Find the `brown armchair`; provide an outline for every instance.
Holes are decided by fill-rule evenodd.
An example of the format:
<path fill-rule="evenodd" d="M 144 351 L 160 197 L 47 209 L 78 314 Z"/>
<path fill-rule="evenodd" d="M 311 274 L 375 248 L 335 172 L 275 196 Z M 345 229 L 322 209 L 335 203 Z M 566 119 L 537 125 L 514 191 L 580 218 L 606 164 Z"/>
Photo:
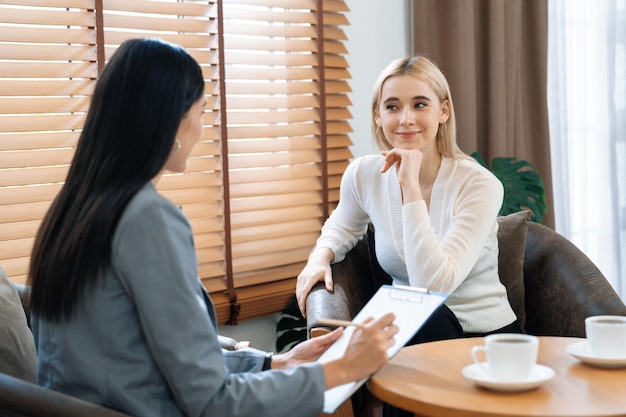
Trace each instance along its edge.
<path fill-rule="evenodd" d="M 510 302 L 524 331 L 529 334 L 556 336 L 585 337 L 584 319 L 589 316 L 604 314 L 626 315 L 626 306 L 596 266 L 578 248 L 565 238 L 546 226 L 528 221 L 528 212 L 519 212 L 498 218 L 499 225 L 498 238 L 500 250 L 499 257 L 500 278 L 507 289 Z M 333 265 L 334 292 L 330 294 L 320 282 L 312 290 L 307 300 L 307 325 L 310 337 L 330 331 L 326 326 L 317 325 L 317 319 L 322 317 L 346 320 L 353 318 L 381 284 L 391 283 L 391 278 L 382 270 L 375 257 L 373 233 L 371 226 L 367 234 L 342 262 Z M 360 405 L 354 403 L 354 409 L 359 416 Z M 353 402 L 362 401 L 353 397 Z"/>
<path fill-rule="evenodd" d="M 501 278 L 509 293 L 509 299 L 525 332 L 538 335 L 585 337 L 584 319 L 590 315 L 609 314 L 626 315 L 626 306 L 602 274 L 586 255 L 567 239 L 546 226 L 528 221 L 516 214 L 499 218 L 500 228 L 498 235 L 500 248 L 499 265 Z M 342 262 L 333 265 L 334 293 L 327 292 L 321 282 L 315 286 L 307 300 L 307 326 L 311 335 L 330 330 L 316 324 L 317 318 L 321 317 L 351 320 L 381 284 L 391 282 L 391 278 L 382 270 L 375 257 L 373 231 L 371 227 L 367 234 Z M 517 244 L 510 240 L 517 240 L 523 257 L 518 263 Z"/>

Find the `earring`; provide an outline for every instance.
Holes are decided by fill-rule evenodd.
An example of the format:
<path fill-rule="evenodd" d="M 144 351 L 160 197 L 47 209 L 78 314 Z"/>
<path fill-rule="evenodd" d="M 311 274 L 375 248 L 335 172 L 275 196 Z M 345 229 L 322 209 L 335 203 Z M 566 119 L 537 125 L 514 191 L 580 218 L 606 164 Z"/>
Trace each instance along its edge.
<path fill-rule="evenodd" d="M 176 148 L 171 151 L 171 153 L 175 153 L 179 151 L 181 148 L 181 142 L 177 139 L 175 139 Z"/>

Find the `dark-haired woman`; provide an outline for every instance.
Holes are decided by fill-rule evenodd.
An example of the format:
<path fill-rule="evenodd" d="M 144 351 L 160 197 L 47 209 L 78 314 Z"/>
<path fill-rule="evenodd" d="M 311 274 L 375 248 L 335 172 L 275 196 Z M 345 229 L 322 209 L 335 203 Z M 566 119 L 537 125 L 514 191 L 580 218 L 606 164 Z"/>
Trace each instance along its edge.
<path fill-rule="evenodd" d="M 390 315 L 374 321 L 354 334 L 345 357 L 322 365 L 314 361 L 341 335 L 341 331 L 300 344 L 290 352 L 268 359 L 267 353 L 252 349 L 224 353 L 219 345 L 213 304 L 198 279 L 193 236 L 189 223 L 179 208 L 155 190 L 153 182 L 164 170 L 182 172 L 192 148 L 201 136 L 204 104 L 204 82 L 200 66 L 183 48 L 155 39 L 137 39 L 124 42 L 108 62 L 96 85 L 90 109 L 66 181 L 43 221 L 35 241 L 29 279 L 32 289 L 33 330 L 38 351 L 38 383 L 53 389 L 136 416 L 316 416 L 322 411 L 324 390 L 371 375 L 387 361 L 386 352 L 397 330 Z"/>

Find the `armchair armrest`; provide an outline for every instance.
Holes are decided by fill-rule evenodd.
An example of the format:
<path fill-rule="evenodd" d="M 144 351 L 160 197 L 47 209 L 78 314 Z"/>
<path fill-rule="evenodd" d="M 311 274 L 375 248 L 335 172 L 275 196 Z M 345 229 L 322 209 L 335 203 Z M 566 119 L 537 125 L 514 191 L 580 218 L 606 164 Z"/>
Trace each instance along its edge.
<path fill-rule="evenodd" d="M 345 320 L 349 320 L 357 313 L 355 312 L 357 301 L 353 295 L 356 289 L 357 280 L 349 278 L 354 278 L 356 274 L 354 266 L 350 258 L 346 258 L 345 260 L 332 266 L 333 278 L 334 283 L 333 288 L 333 292 L 329 292 L 325 287 L 323 282 L 316 284 L 311 291 L 306 301 L 307 309 L 307 325 L 309 337 L 313 337 L 327 333 L 331 331 L 334 327 L 323 325 L 319 325 L 316 321 L 320 318 L 325 318 Z"/>
<path fill-rule="evenodd" d="M 0 415 L 5 415 L 19 417 L 39 416 L 54 417 L 78 417 L 82 416 L 105 417 L 130 417 L 129 415 L 88 402 L 65 394 L 0 373 Z"/>
<path fill-rule="evenodd" d="M 590 259 L 571 242 L 548 227 L 535 223 L 530 223 L 527 236 L 524 265 L 526 328 L 529 334 L 542 335 L 585 337 L 584 319 L 589 316 L 604 314 L 626 315 L 626 307 L 610 284 Z"/>
<path fill-rule="evenodd" d="M 382 269 L 375 258 L 373 229 L 370 225 L 368 232 L 358 244 L 348 253 L 343 261 L 331 265 L 333 280 L 333 292 L 328 292 L 322 282 L 315 285 L 307 298 L 307 326 L 309 338 L 330 332 L 334 327 L 318 325 L 317 318 L 325 318 L 345 320 L 351 320 L 362 308 L 383 283 L 391 283 L 391 279 Z"/>

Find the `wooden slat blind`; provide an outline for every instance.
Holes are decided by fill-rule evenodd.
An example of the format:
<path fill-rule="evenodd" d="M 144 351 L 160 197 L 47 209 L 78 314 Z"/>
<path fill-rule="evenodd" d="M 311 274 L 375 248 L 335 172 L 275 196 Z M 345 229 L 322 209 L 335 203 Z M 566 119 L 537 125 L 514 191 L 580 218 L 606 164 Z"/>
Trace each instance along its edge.
<path fill-rule="evenodd" d="M 25 282 L 27 274 L 29 258 L 35 234 L 41 220 L 65 177 L 75 144 L 88 107 L 90 95 L 97 75 L 93 6 L 90 0 L 67 1 L 62 7 L 59 1 L 4 1 L 0 2 L 0 263 L 14 281 Z"/>
<path fill-rule="evenodd" d="M 343 26 L 347 25 L 345 0 L 219 0 L 206 1 L 144 0 L 38 0 L 0 0 L 0 263 L 14 281 L 25 282 L 34 235 L 47 208 L 62 184 L 81 128 L 99 68 L 98 46 L 103 49 L 105 62 L 121 42 L 132 37 L 157 37 L 183 45 L 201 63 L 206 81 L 207 106 L 203 136 L 190 157 L 187 173 L 164 175 L 157 187 L 184 210 L 194 230 L 201 279 L 215 301 L 220 324 L 280 311 L 295 289 L 295 277 L 301 269 L 327 215 L 336 206 L 340 178 L 350 158 L 348 78 Z M 104 25 L 97 28 L 97 11 Z"/>

